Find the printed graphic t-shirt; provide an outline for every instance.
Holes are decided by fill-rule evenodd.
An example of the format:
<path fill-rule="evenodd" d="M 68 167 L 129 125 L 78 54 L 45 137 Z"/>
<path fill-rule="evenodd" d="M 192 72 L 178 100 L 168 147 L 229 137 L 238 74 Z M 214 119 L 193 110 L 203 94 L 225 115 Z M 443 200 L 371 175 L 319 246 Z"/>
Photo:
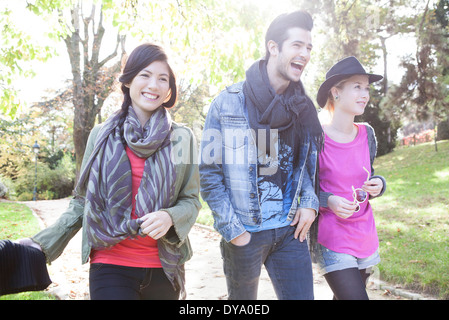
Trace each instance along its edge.
<path fill-rule="evenodd" d="M 276 151 L 278 155 L 278 160 L 274 163 L 270 162 L 266 165 L 276 166 L 279 171 L 280 175 L 266 176 L 259 175 L 258 182 L 259 197 L 262 216 L 262 221 L 261 225 L 255 226 L 245 226 L 246 230 L 250 232 L 254 232 L 283 227 L 288 225 L 292 222 L 287 220 L 288 213 L 291 207 L 293 199 L 292 193 L 293 183 L 293 155 L 292 148 L 285 144 L 280 134 L 279 142 L 276 145 Z M 259 162 L 259 167 L 262 166 Z"/>

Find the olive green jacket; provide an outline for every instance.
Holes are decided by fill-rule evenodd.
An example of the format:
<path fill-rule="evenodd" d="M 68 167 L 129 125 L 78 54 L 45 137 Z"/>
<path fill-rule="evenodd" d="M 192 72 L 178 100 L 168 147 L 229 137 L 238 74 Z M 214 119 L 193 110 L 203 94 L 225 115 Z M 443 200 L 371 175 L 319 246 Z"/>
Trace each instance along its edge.
<path fill-rule="evenodd" d="M 201 205 L 199 201 L 199 174 L 197 160 L 197 146 L 192 130 L 173 122 L 173 133 L 171 137 L 172 151 L 172 160 L 175 164 L 176 176 L 175 196 L 177 200 L 173 207 L 160 209 L 169 213 L 174 225 L 165 236 L 159 240 L 179 248 L 182 255 L 179 265 L 191 258 L 192 254 L 188 234 L 195 222 Z M 68 209 L 64 212 L 54 224 L 36 234 L 31 239 L 40 245 L 46 257 L 48 264 L 59 257 L 68 243 L 88 219 L 84 219 L 84 203 L 74 197 L 70 202 Z M 101 125 L 92 128 L 86 147 L 81 170 L 83 169 L 94 147 L 95 140 Z M 87 240 L 87 236 L 83 228 L 81 263 L 88 262 L 91 248 Z"/>

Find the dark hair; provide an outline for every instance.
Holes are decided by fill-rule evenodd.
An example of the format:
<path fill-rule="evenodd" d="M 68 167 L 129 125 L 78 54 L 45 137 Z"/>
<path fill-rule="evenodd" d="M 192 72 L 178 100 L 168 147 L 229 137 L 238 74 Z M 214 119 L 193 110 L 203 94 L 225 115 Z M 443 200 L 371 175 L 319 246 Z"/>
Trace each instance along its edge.
<path fill-rule="evenodd" d="M 168 58 L 162 48 L 153 44 L 147 43 L 139 46 L 134 49 L 129 56 L 126 63 L 122 74 L 119 79 L 121 83 L 121 89 L 124 95 L 124 99 L 121 108 L 125 116 L 127 114 L 128 108 L 131 104 L 130 89 L 126 85 L 131 83 L 134 78 L 139 72 L 152 63 L 156 61 L 161 61 L 166 63 L 169 71 L 169 88 L 170 88 L 168 100 L 161 105 L 168 109 L 175 105 L 177 98 L 176 78 L 168 62 Z"/>
<path fill-rule="evenodd" d="M 271 40 L 275 41 L 278 45 L 280 51 L 283 43 L 288 37 L 288 29 L 297 27 L 309 31 L 311 31 L 313 27 L 313 20 L 311 16 L 308 12 L 301 10 L 287 14 L 282 14 L 275 18 L 270 25 L 266 33 L 265 41 L 266 53 L 265 59 L 266 57 L 267 61 L 270 56 L 267 44 Z"/>

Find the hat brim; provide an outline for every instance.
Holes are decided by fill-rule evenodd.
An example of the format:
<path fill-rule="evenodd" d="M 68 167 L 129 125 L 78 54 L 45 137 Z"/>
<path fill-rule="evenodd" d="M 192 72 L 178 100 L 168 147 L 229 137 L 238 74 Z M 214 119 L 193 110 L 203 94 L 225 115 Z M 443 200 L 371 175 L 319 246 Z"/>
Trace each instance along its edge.
<path fill-rule="evenodd" d="M 353 74 L 340 74 L 334 75 L 325 80 L 321 85 L 318 91 L 317 96 L 317 102 L 318 104 L 321 108 L 325 106 L 327 101 L 328 95 L 329 90 L 336 84 L 342 80 L 348 78 L 349 78 L 355 75 L 365 75 L 369 77 L 369 81 L 370 85 L 371 83 L 379 81 L 383 79 L 383 76 L 375 74 L 365 73 L 355 73 Z"/>

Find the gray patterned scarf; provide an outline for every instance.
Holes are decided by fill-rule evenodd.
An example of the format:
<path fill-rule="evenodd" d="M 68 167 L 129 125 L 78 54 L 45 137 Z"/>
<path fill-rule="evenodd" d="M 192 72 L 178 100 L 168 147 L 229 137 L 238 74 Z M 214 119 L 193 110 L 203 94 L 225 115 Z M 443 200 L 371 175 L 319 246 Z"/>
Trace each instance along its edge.
<path fill-rule="evenodd" d="M 120 124 L 121 113 L 118 113 L 110 117 L 99 131 L 92 154 L 80 175 L 79 181 L 75 191 L 75 196 L 85 195 L 85 213 L 88 241 L 92 248 L 101 249 L 109 247 L 127 238 L 139 235 L 140 229 L 140 220 L 131 218 L 132 206 L 132 178 L 130 162 L 125 150 L 121 132 L 126 145 L 138 156 L 146 159 L 143 175 L 136 199 L 135 213 L 139 217 L 157 210 L 170 207 L 173 203 L 176 175 L 174 164 L 170 160 L 171 143 L 170 145 L 171 119 L 167 111 L 162 107 L 156 110 L 143 128 L 131 106 L 122 126 Z"/>

